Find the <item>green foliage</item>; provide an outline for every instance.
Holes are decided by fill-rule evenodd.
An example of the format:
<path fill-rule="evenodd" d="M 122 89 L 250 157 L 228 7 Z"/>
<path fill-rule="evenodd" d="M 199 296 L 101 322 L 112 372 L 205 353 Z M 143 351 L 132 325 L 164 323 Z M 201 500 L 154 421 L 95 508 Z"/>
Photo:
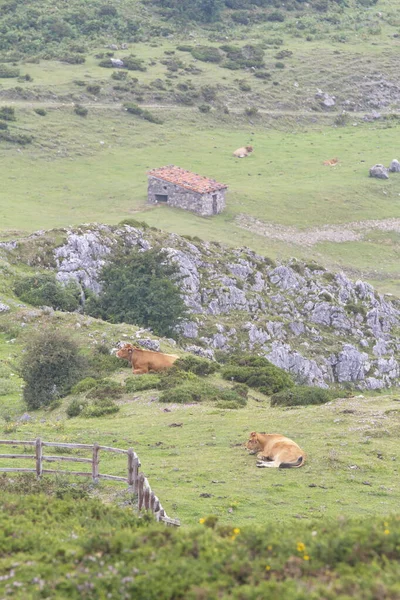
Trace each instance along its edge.
<path fill-rule="evenodd" d="M 120 398 L 124 393 L 124 388 L 117 382 L 111 379 L 105 379 L 99 380 L 94 387 L 93 385 L 87 395 L 87 398 L 92 399 L 103 399 Z"/>
<path fill-rule="evenodd" d="M 347 302 L 345 306 L 346 311 L 352 314 L 356 315 L 360 315 L 364 318 L 365 318 L 367 314 L 367 310 L 365 306 L 360 302 L 360 303 L 351 302 Z"/>
<path fill-rule="evenodd" d="M 88 406 L 88 402 L 86 400 L 78 399 L 73 399 L 68 406 L 66 410 L 66 413 L 69 418 L 72 418 L 80 415 L 84 409 Z"/>
<path fill-rule="evenodd" d="M 77 115 L 82 117 L 86 117 L 88 113 L 88 109 L 85 107 L 79 104 L 76 104 L 74 107 L 74 111 Z"/>
<path fill-rule="evenodd" d="M 86 406 L 82 412 L 81 415 L 85 417 L 99 417 L 114 414 L 120 410 L 118 406 L 114 402 L 111 398 L 96 398 L 93 403 Z"/>
<path fill-rule="evenodd" d="M 11 380 L 7 378 L 4 378 L 0 377 L 0 396 L 3 396 L 11 394 L 16 392 L 17 391 L 16 386 L 16 384 Z"/>
<path fill-rule="evenodd" d="M 272 394 L 284 389 L 293 387 L 294 383 L 290 375 L 282 369 L 278 368 L 265 358 L 253 355 L 245 355 L 241 357 L 234 356 L 229 360 L 230 364 L 223 368 L 221 374 L 224 379 L 243 383 L 267 395 Z"/>
<path fill-rule="evenodd" d="M 207 104 L 202 104 L 198 106 L 199 111 L 204 114 L 209 113 L 211 110 L 211 105 Z"/>
<path fill-rule="evenodd" d="M 0 131 L 0 142 L 1 140 L 21 145 L 26 145 L 30 144 L 33 140 L 33 137 L 29 135 L 25 134 L 20 134 L 12 133 L 8 131 Z"/>
<path fill-rule="evenodd" d="M 332 391 L 325 389 L 315 387 L 303 386 L 296 386 L 295 388 L 283 390 L 272 395 L 270 400 L 271 402 L 271 406 L 286 406 L 309 405 L 317 405 L 325 403 L 333 399 L 335 395 Z"/>
<path fill-rule="evenodd" d="M 37 108 L 33 110 L 35 111 L 34 112 L 40 116 L 46 116 L 47 112 L 44 108 Z"/>
<path fill-rule="evenodd" d="M 152 113 L 146 109 L 143 109 L 135 103 L 129 102 L 124 104 L 124 107 L 127 112 L 140 116 L 143 119 L 156 124 L 161 124 L 164 122 Z"/>
<path fill-rule="evenodd" d="M 98 95 L 99 94 L 101 89 L 100 85 L 96 84 L 90 84 L 86 86 L 86 90 L 90 93 L 94 95 Z"/>
<path fill-rule="evenodd" d="M 0 121 L 0 130 L 4 130 L 3 131 L 8 129 L 8 123 L 4 121 Z"/>
<path fill-rule="evenodd" d="M 92 377 L 86 377 L 73 386 L 71 390 L 71 393 L 75 395 L 76 394 L 80 394 L 88 391 L 97 385 L 97 380 Z"/>
<path fill-rule="evenodd" d="M 152 0 L 153 3 L 161 9 L 160 11 L 163 15 L 182 19 L 186 21 L 190 20 L 208 23 L 218 20 L 223 3 L 222 0 Z"/>
<path fill-rule="evenodd" d="M 110 349 L 104 345 L 98 345 L 86 356 L 87 370 L 87 375 L 91 377 L 99 379 L 106 375 L 110 375 L 116 371 L 124 367 L 124 363 L 113 354 L 110 353 Z M 129 367 L 131 366 L 127 363 Z"/>
<path fill-rule="evenodd" d="M 16 121 L 15 110 L 13 107 L 7 106 L 2 106 L 4 107 L 0 107 L 0 119 L 4 121 Z"/>
<path fill-rule="evenodd" d="M 151 328 L 158 335 L 176 337 L 175 328 L 186 314 L 186 309 L 178 288 L 179 276 L 178 267 L 173 263 L 168 261 L 167 257 L 161 249 L 154 248 L 145 252 L 122 250 L 118 251 L 103 268 L 100 277 L 103 287 L 99 297 L 90 299 L 87 304 L 87 311 L 94 316 L 97 316 L 114 323 L 119 322 L 132 323 Z"/>
<path fill-rule="evenodd" d="M 149 389 L 157 389 L 160 383 L 160 379 L 157 375 L 151 374 L 144 375 L 139 375 L 128 377 L 125 381 L 125 392 L 132 393 Z"/>
<path fill-rule="evenodd" d="M 33 276 L 23 277 L 17 280 L 14 285 L 14 291 L 21 300 L 35 306 L 49 306 L 57 310 L 72 312 L 79 308 L 80 300 L 80 289 L 76 283 L 72 281 L 65 286 L 58 282 L 52 273 L 44 274 L 37 274 Z"/>
<path fill-rule="evenodd" d="M 11 68 L 6 65 L 0 63 L 0 78 L 14 78 L 18 77 L 20 73 L 19 69 Z"/>
<path fill-rule="evenodd" d="M 60 61 L 63 62 L 70 64 L 81 64 L 85 63 L 85 58 L 82 56 L 78 54 L 66 54 L 60 58 Z"/>
<path fill-rule="evenodd" d="M 230 389 L 222 389 L 198 379 L 199 380 L 189 381 L 175 387 L 164 390 L 160 396 L 159 401 L 165 403 L 176 403 L 181 404 L 196 403 L 205 401 L 218 402 L 228 402 L 237 404 L 237 406 L 245 406 L 247 400 L 240 394 Z"/>
<path fill-rule="evenodd" d="M 193 48 L 191 52 L 192 56 L 198 60 L 205 62 L 220 63 L 224 55 L 219 51 L 219 49 L 212 46 L 198 45 Z"/>
<path fill-rule="evenodd" d="M 123 508 L 91 498 L 89 485 L 47 478 L 37 481 L 34 474 L 0 478 L 0 507 L 3 533 L 0 544 L 0 566 L 3 573 L 10 573 L 10 560 L 16 565 L 19 586 L 11 586 L 13 600 L 48 598 L 56 600 L 91 600 L 110 597 L 152 600 L 214 600 L 218 598 L 265 598 L 291 600 L 326 598 L 395 599 L 398 594 L 398 583 L 400 576 L 400 524 L 397 516 L 349 520 L 343 519 L 310 522 L 299 521 L 255 526 L 235 527 L 234 514 L 232 524 L 221 524 L 215 515 L 204 516 L 204 525 L 169 528 L 146 517 L 138 518 L 130 507 Z M 45 535 L 46 531 L 56 531 L 58 535 Z M 36 577 L 41 582 L 39 591 Z"/>
<path fill-rule="evenodd" d="M 123 57 L 124 68 L 129 69 L 127 70 L 142 71 L 146 71 L 146 68 L 143 60 L 136 57 L 132 55 L 129 55 L 131 56 Z"/>
<path fill-rule="evenodd" d="M 214 373 L 221 367 L 218 363 L 202 358 L 193 355 L 189 355 L 185 357 L 178 359 L 174 364 L 173 369 L 179 369 L 186 372 L 190 372 L 195 374 L 199 376 L 206 376 Z"/>
<path fill-rule="evenodd" d="M 249 107 L 246 107 L 244 111 L 245 115 L 248 117 L 253 117 L 257 116 L 259 111 L 257 107 L 253 106 Z"/>
<path fill-rule="evenodd" d="M 121 81 L 125 81 L 127 78 L 128 74 L 126 71 L 120 70 L 119 71 L 115 71 L 111 74 L 111 78 L 114 80 Z"/>
<path fill-rule="evenodd" d="M 23 354 L 20 366 L 20 373 L 25 382 L 23 397 L 30 409 L 36 409 L 48 405 L 56 398 L 62 397 L 68 394 L 75 383 L 81 378 L 85 368 L 85 364 L 79 353 L 79 349 L 75 342 L 68 337 L 56 331 L 44 331 L 32 337 Z"/>

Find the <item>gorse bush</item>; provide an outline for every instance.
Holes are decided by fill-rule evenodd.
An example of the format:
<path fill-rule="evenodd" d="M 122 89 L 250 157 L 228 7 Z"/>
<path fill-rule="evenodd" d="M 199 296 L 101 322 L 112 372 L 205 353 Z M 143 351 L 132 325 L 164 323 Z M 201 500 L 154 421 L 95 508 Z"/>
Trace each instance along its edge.
<path fill-rule="evenodd" d="M 214 373 L 221 367 L 218 363 L 202 358 L 197 357 L 193 355 L 189 355 L 179 359 L 174 363 L 174 369 L 179 369 L 187 372 L 191 372 L 199 376 L 206 376 Z"/>
<path fill-rule="evenodd" d="M 78 285 L 72 281 L 66 285 L 63 285 L 56 280 L 55 275 L 51 274 L 36 274 L 35 276 L 23 277 L 17 280 L 14 285 L 14 291 L 19 298 L 24 301 L 35 306 L 49 306 L 57 310 L 72 312 L 79 308 L 81 291 Z"/>
<path fill-rule="evenodd" d="M 248 386 L 268 395 L 272 394 L 284 389 L 294 387 L 294 382 L 290 375 L 282 369 L 278 368 L 265 358 L 253 355 L 245 355 L 241 357 L 231 357 L 229 364 L 224 367 L 221 372 L 224 379 L 246 384 Z"/>
<path fill-rule="evenodd" d="M 81 414 L 85 417 L 99 417 L 114 414 L 120 410 L 119 408 L 111 398 L 96 398 L 92 404 L 88 404 L 83 410 Z"/>
<path fill-rule="evenodd" d="M 88 391 L 97 385 L 98 382 L 94 378 L 90 377 L 86 377 L 80 381 L 75 385 L 72 387 L 71 392 L 73 394 L 80 394 Z"/>
<path fill-rule="evenodd" d="M 72 418 L 80 415 L 84 409 L 88 406 L 88 402 L 85 400 L 79 399 L 75 399 L 71 401 L 66 410 L 66 413 L 69 418 Z"/>
<path fill-rule="evenodd" d="M 149 389 L 158 389 L 160 382 L 160 377 L 152 374 L 142 375 L 143 376 L 135 375 L 137 376 L 128 377 L 125 381 L 125 392 L 132 393 Z"/>
<path fill-rule="evenodd" d="M 30 409 L 35 409 L 48 405 L 55 399 L 67 395 L 73 386 L 82 376 L 86 366 L 84 360 L 79 353 L 79 349 L 76 343 L 66 336 L 56 331 L 44 331 L 33 337 L 24 351 L 20 365 L 20 373 L 25 382 L 23 397 Z"/>
<path fill-rule="evenodd" d="M 247 395 L 244 397 L 243 390 L 237 391 L 233 389 L 220 388 L 210 384 L 191 374 L 192 378 L 184 383 L 165 389 L 161 394 L 159 400 L 165 403 L 180 403 L 184 404 L 191 403 L 196 403 L 205 401 L 218 402 L 229 402 L 229 406 L 220 406 L 223 408 L 237 408 L 241 406 L 245 406 L 247 402 Z"/>
<path fill-rule="evenodd" d="M 309 405 L 319 405 L 328 402 L 339 395 L 330 390 L 315 387 L 301 386 L 297 386 L 291 389 L 286 389 L 272 395 L 270 401 L 272 406 L 286 406 Z"/>
<path fill-rule="evenodd" d="M 95 383 L 97 384 L 91 388 L 87 394 L 87 398 L 94 399 L 105 399 L 118 398 L 122 396 L 124 392 L 124 388 L 117 382 L 113 380 L 109 379 L 103 379 Z"/>
<path fill-rule="evenodd" d="M 140 106 L 134 103 L 130 102 L 124 104 L 124 107 L 127 112 L 139 116 L 145 120 L 157 124 L 161 124 L 164 122 L 149 111 L 140 107 Z"/>
<path fill-rule="evenodd" d="M 176 337 L 175 328 L 186 315 L 186 308 L 180 293 L 178 285 L 179 279 L 179 271 L 177 265 L 168 261 L 166 254 L 160 249 L 154 248 L 145 252 L 131 251 L 121 251 L 115 254 L 101 271 L 102 292 L 99 296 L 90 298 L 87 303 L 87 311 L 94 316 L 103 318 L 114 323 L 121 322 L 132 323 L 142 326 L 149 327 L 158 335 Z"/>

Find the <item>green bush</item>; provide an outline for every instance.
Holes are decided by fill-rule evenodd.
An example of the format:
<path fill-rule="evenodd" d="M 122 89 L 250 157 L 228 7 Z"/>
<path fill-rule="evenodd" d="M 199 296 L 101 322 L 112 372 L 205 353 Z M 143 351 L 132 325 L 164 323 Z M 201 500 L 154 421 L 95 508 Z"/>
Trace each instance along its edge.
<path fill-rule="evenodd" d="M 202 358 L 197 357 L 193 355 L 189 355 L 179 359 L 174 363 L 174 369 L 179 369 L 187 372 L 191 372 L 199 376 L 206 376 L 214 373 L 221 367 L 218 363 Z"/>
<path fill-rule="evenodd" d="M 84 57 L 79 54 L 69 54 L 62 56 L 60 59 L 61 62 L 64 62 L 70 64 L 81 64 L 85 63 L 85 57 Z"/>
<path fill-rule="evenodd" d="M 124 68 L 129 69 L 127 70 L 145 71 L 147 70 L 144 64 L 143 60 L 131 55 L 123 58 Z"/>
<path fill-rule="evenodd" d="M 22 145 L 26 145 L 30 144 L 33 140 L 33 136 L 25 134 L 21 134 L 13 133 L 6 131 L 0 131 L 0 140 L 7 141 L 11 143 L 19 144 Z"/>
<path fill-rule="evenodd" d="M 281 391 L 272 395 L 270 400 L 271 402 L 271 406 L 286 406 L 309 405 L 317 405 L 325 403 L 333 399 L 334 395 L 332 391 L 325 389 L 315 387 L 301 386 L 297 386 L 294 388 Z"/>
<path fill-rule="evenodd" d="M 124 388 L 117 382 L 113 380 L 109 379 L 103 379 L 98 381 L 94 387 L 92 387 L 87 395 L 87 398 L 92 399 L 108 399 L 117 398 L 121 397 L 124 393 Z"/>
<path fill-rule="evenodd" d="M 88 402 L 85 400 L 79 399 L 75 399 L 71 401 L 66 410 L 66 413 L 69 418 L 72 418 L 80 415 L 84 409 L 88 406 Z"/>
<path fill-rule="evenodd" d="M 46 116 L 47 112 L 45 109 L 41 108 L 38 108 L 34 109 L 34 112 L 40 116 Z"/>
<path fill-rule="evenodd" d="M 91 404 L 85 407 L 81 414 L 85 417 L 100 417 L 106 415 L 114 414 L 120 410 L 113 400 L 109 398 L 101 398 L 97 399 Z"/>
<path fill-rule="evenodd" d="M 90 298 L 87 303 L 87 311 L 94 316 L 109 320 L 114 323 L 119 322 L 132 323 L 142 326 L 152 328 L 157 335 L 175 337 L 177 333 L 175 328 L 186 315 L 186 307 L 181 297 L 179 288 L 180 274 L 177 265 L 169 261 L 166 254 L 160 248 L 154 248 L 145 252 L 122 248 L 112 256 L 100 273 L 100 278 L 102 285 L 102 290 L 99 296 Z"/>
<path fill-rule="evenodd" d="M 20 373 L 25 382 L 23 397 L 30 409 L 35 409 L 48 405 L 55 399 L 67 395 L 75 383 L 81 379 L 86 367 L 84 359 L 80 356 L 77 344 L 66 336 L 56 331 L 44 331 L 32 337 L 23 354 L 20 366 Z"/>
<path fill-rule="evenodd" d="M 199 45 L 194 47 L 191 52 L 192 56 L 198 60 L 205 62 L 220 63 L 223 57 L 223 56 L 219 49 L 211 46 Z"/>
<path fill-rule="evenodd" d="M 74 386 L 72 387 L 71 392 L 73 394 L 80 394 L 88 391 L 97 385 L 98 382 L 92 377 L 86 377 L 80 381 Z"/>
<path fill-rule="evenodd" d="M 157 389 L 160 383 L 160 379 L 157 375 L 149 374 L 144 375 L 139 375 L 128 377 L 125 381 L 125 391 L 129 393 L 133 393 L 150 389 Z"/>
<path fill-rule="evenodd" d="M 7 123 L 4 121 L 0 121 L 0 130 L 7 130 L 8 128 L 8 123 Z"/>
<path fill-rule="evenodd" d="M 139 116 L 145 120 L 157 124 L 161 124 L 164 122 L 149 111 L 145 109 L 143 109 L 138 105 L 134 103 L 130 102 L 123 105 L 125 109 L 128 113 L 134 114 Z"/>
<path fill-rule="evenodd" d="M 202 104 L 198 106 L 199 111 L 204 114 L 205 114 L 210 112 L 212 107 L 208 104 Z"/>
<path fill-rule="evenodd" d="M 246 81 L 242 80 L 241 79 L 238 83 L 239 89 L 244 92 L 248 92 L 251 91 L 251 87 Z"/>
<path fill-rule="evenodd" d="M 1 378 L 0 376 L 0 396 L 3 396 L 11 394 L 16 392 L 17 391 L 16 384 L 11 379 Z"/>
<path fill-rule="evenodd" d="M 94 95 L 98 95 L 99 94 L 101 89 L 100 85 L 96 84 L 90 84 L 86 86 L 86 90 L 90 93 Z"/>
<path fill-rule="evenodd" d="M 19 77 L 20 73 L 20 69 L 11 68 L 4 64 L 0 64 L 0 78 L 15 78 Z"/>
<path fill-rule="evenodd" d="M 294 387 L 294 382 L 290 375 L 282 369 L 278 368 L 265 358 L 253 355 L 245 355 L 241 357 L 232 357 L 229 364 L 222 369 L 222 377 L 227 380 L 243 383 L 259 391 L 264 394 L 269 395 L 284 389 Z"/>
<path fill-rule="evenodd" d="M 184 404 L 201 402 L 205 401 L 218 402 L 227 402 L 236 404 L 237 407 L 246 405 L 248 397 L 244 397 L 242 391 L 239 393 L 232 389 L 222 389 L 197 379 L 164 390 L 160 396 L 159 401 L 165 403 L 180 403 Z"/>
<path fill-rule="evenodd" d="M 257 107 L 251 106 L 253 107 L 246 107 L 244 112 L 247 117 L 254 117 L 258 115 L 259 111 Z"/>
<path fill-rule="evenodd" d="M 130 364 L 127 362 L 126 364 L 113 354 L 111 354 L 109 348 L 103 345 L 98 345 L 86 356 L 87 366 L 87 375 L 96 379 L 102 378 L 106 375 L 110 375 L 116 371 L 124 367 L 131 368 Z"/>
<path fill-rule="evenodd" d="M 88 113 L 88 109 L 85 107 L 79 104 L 76 104 L 74 107 L 74 111 L 77 115 L 82 117 L 86 117 Z"/>
<path fill-rule="evenodd" d="M 111 78 L 114 80 L 120 81 L 124 81 L 127 79 L 128 73 L 125 71 L 119 70 L 121 71 L 115 71 L 111 74 Z"/>
<path fill-rule="evenodd" d="M 163 390 L 175 388 L 183 384 L 190 383 L 196 383 L 201 384 L 200 378 L 195 374 L 189 371 L 184 371 L 174 365 L 173 367 L 160 373 L 159 376 L 160 378 L 159 389 Z"/>
<path fill-rule="evenodd" d="M 182 52 L 190 52 L 193 50 L 193 46 L 186 44 L 180 44 L 182 45 L 178 45 L 176 49 Z"/>
<path fill-rule="evenodd" d="M 76 311 L 79 307 L 80 303 L 80 296 L 81 292 L 79 286 L 73 281 L 64 286 L 56 280 L 55 275 L 50 274 L 37 274 L 33 276 L 23 277 L 17 280 L 14 285 L 14 292 L 21 300 L 35 306 L 49 306 L 57 310 L 68 312 Z"/>

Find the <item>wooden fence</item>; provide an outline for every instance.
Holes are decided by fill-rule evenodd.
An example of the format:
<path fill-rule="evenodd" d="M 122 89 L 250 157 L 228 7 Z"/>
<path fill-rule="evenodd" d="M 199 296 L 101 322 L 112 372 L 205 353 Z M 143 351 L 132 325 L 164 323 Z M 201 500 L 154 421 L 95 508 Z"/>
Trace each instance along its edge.
<path fill-rule="evenodd" d="M 126 450 L 94 444 L 46 442 L 38 438 L 34 440 L 25 441 L 17 440 L 0 440 L 0 445 L 23 446 L 30 446 L 34 448 L 34 454 L 0 454 L 0 459 L 35 459 L 35 468 L 0 468 L 0 472 L 34 472 L 39 479 L 43 474 L 64 474 L 76 476 L 91 477 L 95 484 L 101 479 L 127 483 L 132 493 L 137 495 L 139 512 L 144 509 L 150 511 L 154 514 L 157 521 L 162 521 L 169 525 L 180 526 L 179 520 L 168 518 L 158 498 L 151 489 L 148 480 L 143 473 L 139 473 L 140 461 L 136 453 L 131 449 Z M 99 455 L 101 451 L 123 454 L 127 456 L 127 467 L 126 476 L 118 476 L 99 473 Z M 77 449 L 91 451 L 91 458 L 86 458 L 71 456 L 52 456 L 44 455 L 42 450 L 47 447 Z M 91 471 L 71 471 L 43 468 L 43 463 L 50 463 L 60 461 L 91 464 Z"/>

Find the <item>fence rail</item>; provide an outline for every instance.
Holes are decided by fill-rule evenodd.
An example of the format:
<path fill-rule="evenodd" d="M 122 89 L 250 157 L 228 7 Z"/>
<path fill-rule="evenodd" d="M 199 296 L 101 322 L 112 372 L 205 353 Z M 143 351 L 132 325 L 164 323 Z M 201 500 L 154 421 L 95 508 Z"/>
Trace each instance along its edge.
<path fill-rule="evenodd" d="M 162 521 L 168 525 L 179 526 L 179 519 L 172 519 L 168 517 L 158 498 L 151 489 L 148 479 L 143 473 L 138 473 L 141 463 L 138 456 L 131 448 L 127 450 L 94 444 L 47 442 L 38 438 L 34 440 L 0 440 L 0 445 L 24 446 L 30 446 L 34 448 L 35 454 L 0 454 L 0 459 L 26 459 L 35 461 L 35 468 L 8 467 L 0 468 L 0 472 L 34 472 L 39 479 L 43 474 L 64 474 L 76 476 L 91 477 L 95 484 L 101 479 L 124 482 L 128 485 L 130 490 L 138 497 L 138 511 L 145 510 L 150 511 L 154 514 L 157 521 Z M 99 455 L 100 451 L 110 452 L 120 454 L 125 454 L 127 458 L 127 465 L 126 476 L 119 476 L 99 473 Z M 42 450 L 47 447 L 75 449 L 91 451 L 93 456 L 89 458 L 62 456 L 52 456 L 44 455 Z M 43 463 L 60 461 L 91 464 L 91 471 L 72 471 L 43 468 Z"/>

